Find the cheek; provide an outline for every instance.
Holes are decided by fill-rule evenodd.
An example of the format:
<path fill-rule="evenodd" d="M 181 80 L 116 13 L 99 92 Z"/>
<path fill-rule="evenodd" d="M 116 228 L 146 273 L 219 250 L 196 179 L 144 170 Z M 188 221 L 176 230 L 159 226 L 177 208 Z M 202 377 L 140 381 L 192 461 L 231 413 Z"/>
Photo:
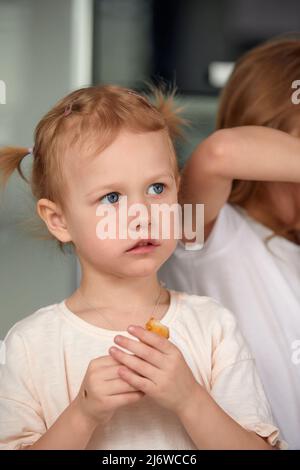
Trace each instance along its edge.
<path fill-rule="evenodd" d="M 174 240 L 178 240 L 180 237 L 182 221 L 180 215 L 173 211 L 166 211 L 161 214 L 159 220 L 157 219 L 159 226 L 159 233 L 160 237 L 159 238 L 171 244 L 174 243 Z"/>
<path fill-rule="evenodd" d="M 95 211 L 86 212 L 81 218 L 79 213 L 76 219 L 76 226 L 73 226 L 74 238 L 74 242 L 80 252 L 87 258 L 97 260 L 111 258 L 117 251 L 118 245 L 118 241 L 111 238 L 105 238 L 107 231 L 105 225 L 101 224 L 103 217 L 96 216 L 96 208 Z"/>
<path fill-rule="evenodd" d="M 177 245 L 177 240 L 171 239 L 167 240 L 167 239 L 163 240 L 162 239 L 161 245 L 158 252 L 157 251 L 155 271 L 156 270 L 157 270 L 171 257 L 175 250 Z"/>
<path fill-rule="evenodd" d="M 118 240 L 105 239 L 101 239 L 97 238 L 96 234 L 87 233 L 82 237 L 80 251 L 82 256 L 92 264 L 98 267 L 103 266 L 111 266 L 117 260 L 120 255 L 120 248 Z"/>
<path fill-rule="evenodd" d="M 178 241 L 179 240 L 171 239 L 169 240 L 164 240 L 163 243 L 163 250 L 165 257 L 164 255 L 164 260 L 166 260 L 172 255 L 176 248 Z"/>

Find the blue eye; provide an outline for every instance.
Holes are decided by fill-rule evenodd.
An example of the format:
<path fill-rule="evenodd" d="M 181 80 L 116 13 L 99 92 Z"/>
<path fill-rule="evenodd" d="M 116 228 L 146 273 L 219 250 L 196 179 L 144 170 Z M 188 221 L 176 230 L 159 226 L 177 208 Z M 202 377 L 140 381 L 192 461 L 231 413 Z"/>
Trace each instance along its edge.
<path fill-rule="evenodd" d="M 161 194 L 163 191 L 165 187 L 165 184 L 163 183 L 155 183 L 150 186 L 151 189 L 151 186 L 154 190 L 154 193 L 151 194 Z"/>
<path fill-rule="evenodd" d="M 100 199 L 101 204 L 102 203 L 109 204 L 113 204 L 119 201 L 119 193 L 115 192 L 111 192 Z"/>

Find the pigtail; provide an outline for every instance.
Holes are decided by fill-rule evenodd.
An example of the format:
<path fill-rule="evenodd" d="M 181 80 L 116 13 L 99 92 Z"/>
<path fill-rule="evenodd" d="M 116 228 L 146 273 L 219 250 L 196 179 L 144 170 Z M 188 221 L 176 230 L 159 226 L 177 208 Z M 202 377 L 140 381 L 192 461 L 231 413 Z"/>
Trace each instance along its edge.
<path fill-rule="evenodd" d="M 184 106 L 176 106 L 175 101 L 176 90 L 175 86 L 171 91 L 167 91 L 163 85 L 158 86 L 158 87 L 150 85 L 151 90 L 154 100 L 154 105 L 164 118 L 171 138 L 173 140 L 178 138 L 183 139 L 185 138 L 183 127 L 186 127 L 190 125 L 190 122 L 186 119 L 181 116 L 184 110 Z"/>
<path fill-rule="evenodd" d="M 24 157 L 29 154 L 29 149 L 25 147 L 5 147 L 0 150 L 0 186 L 4 190 L 9 179 L 12 175 L 15 170 L 18 170 L 19 174 L 25 182 L 26 181 L 29 185 L 29 182 L 26 177 L 25 177 L 21 168 L 21 163 Z"/>

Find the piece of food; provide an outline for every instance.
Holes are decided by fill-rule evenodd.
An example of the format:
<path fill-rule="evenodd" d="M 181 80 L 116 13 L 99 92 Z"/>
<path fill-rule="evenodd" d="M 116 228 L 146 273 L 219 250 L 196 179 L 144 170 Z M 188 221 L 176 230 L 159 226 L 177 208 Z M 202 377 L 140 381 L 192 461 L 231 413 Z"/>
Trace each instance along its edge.
<path fill-rule="evenodd" d="M 145 325 L 147 330 L 154 332 L 168 339 L 169 337 L 169 328 L 161 323 L 153 317 L 151 317 Z"/>

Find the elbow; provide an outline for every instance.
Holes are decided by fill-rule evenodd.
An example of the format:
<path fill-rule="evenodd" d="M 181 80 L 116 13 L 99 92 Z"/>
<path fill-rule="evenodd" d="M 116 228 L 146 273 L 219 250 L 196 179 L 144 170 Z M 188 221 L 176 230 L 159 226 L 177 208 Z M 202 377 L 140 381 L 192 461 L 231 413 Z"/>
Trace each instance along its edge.
<path fill-rule="evenodd" d="M 234 147 L 236 147 L 236 139 L 237 137 L 232 129 L 222 129 L 216 131 L 199 144 L 193 153 L 192 158 L 199 168 L 199 164 L 203 173 L 212 176 L 228 177 L 230 173 L 232 155 L 234 155 Z"/>

